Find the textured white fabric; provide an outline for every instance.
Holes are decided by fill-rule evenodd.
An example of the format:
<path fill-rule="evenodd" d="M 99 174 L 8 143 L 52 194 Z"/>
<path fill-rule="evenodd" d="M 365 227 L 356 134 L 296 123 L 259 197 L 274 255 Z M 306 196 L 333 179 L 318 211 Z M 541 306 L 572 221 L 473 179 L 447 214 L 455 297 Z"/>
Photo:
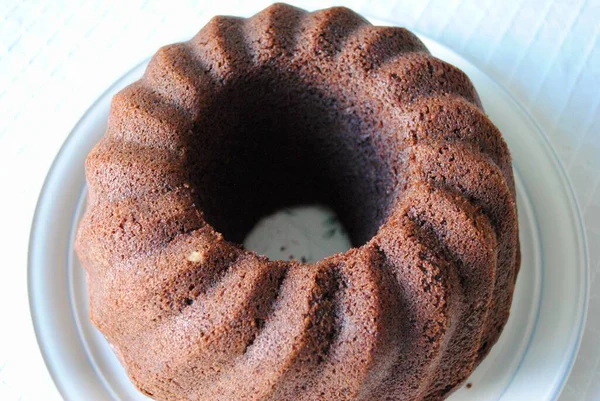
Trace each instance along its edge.
<path fill-rule="evenodd" d="M 0 3 L 0 189 L 2 196 L 0 243 L 2 266 L 0 270 L 0 315 L 4 323 L 0 341 L 0 400 L 60 400 L 41 359 L 31 327 L 26 292 L 26 259 L 29 229 L 37 197 L 47 171 L 61 144 L 81 115 L 108 86 L 133 66 L 150 55 L 161 45 L 189 37 L 214 14 L 250 15 L 268 5 L 267 1 L 108 1 L 65 0 L 52 2 L 5 0 Z M 561 400 L 600 400 L 600 174 L 600 0 L 569 0 L 553 2 L 538 0 L 495 1 L 491 0 L 472 0 L 378 1 L 350 0 L 343 3 L 361 13 L 400 24 L 424 34 L 456 50 L 506 87 L 522 102 L 547 133 L 566 167 L 576 190 L 584 216 L 590 249 L 592 289 L 588 321 L 580 354 Z M 311 9 L 334 5 L 329 1 L 291 1 L 297 5 Z"/>

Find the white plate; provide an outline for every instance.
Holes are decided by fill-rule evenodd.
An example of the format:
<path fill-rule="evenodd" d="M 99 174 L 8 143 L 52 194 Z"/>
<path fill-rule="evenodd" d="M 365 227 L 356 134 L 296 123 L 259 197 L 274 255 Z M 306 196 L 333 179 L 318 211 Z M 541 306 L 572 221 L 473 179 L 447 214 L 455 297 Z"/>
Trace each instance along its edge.
<path fill-rule="evenodd" d="M 476 86 L 488 114 L 503 133 L 513 154 L 518 201 L 521 242 L 523 259 L 510 319 L 497 345 L 468 381 L 472 386 L 462 388 L 451 397 L 451 401 L 470 400 L 536 400 L 540 401 L 557 399 L 573 364 L 582 335 L 588 298 L 588 278 L 587 253 L 581 218 L 572 190 L 563 168 L 540 128 L 517 102 L 506 91 L 466 60 L 438 43 L 422 38 L 434 55 L 457 66 L 467 73 Z M 86 289 L 84 274 L 73 251 L 73 236 L 84 206 L 85 194 L 84 161 L 87 154 L 104 133 L 112 95 L 142 75 L 146 63 L 135 68 L 112 86 L 84 115 L 67 139 L 50 170 L 39 199 L 30 237 L 28 282 L 31 312 L 38 341 L 48 368 L 61 394 L 67 400 L 142 400 L 147 399 L 135 390 L 103 337 L 89 322 Z"/>

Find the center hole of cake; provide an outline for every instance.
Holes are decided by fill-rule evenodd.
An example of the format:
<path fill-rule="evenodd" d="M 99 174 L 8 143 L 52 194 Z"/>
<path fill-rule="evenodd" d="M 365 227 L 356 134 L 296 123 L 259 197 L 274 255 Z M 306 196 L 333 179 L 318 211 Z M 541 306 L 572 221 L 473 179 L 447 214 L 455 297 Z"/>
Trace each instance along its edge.
<path fill-rule="evenodd" d="M 323 205 L 306 205 L 283 208 L 261 219 L 251 230 L 245 238 L 243 243 L 246 249 L 251 250 L 268 257 L 272 260 L 295 260 L 302 263 L 312 263 L 334 254 L 344 252 L 351 248 L 351 242 L 346 230 L 333 210 Z"/>
<path fill-rule="evenodd" d="M 387 216 L 400 184 L 394 169 L 401 169 L 402 160 L 389 160 L 395 145 L 389 142 L 396 134 L 387 131 L 376 112 L 356 99 L 306 81 L 303 75 L 276 74 L 264 71 L 229 83 L 220 89 L 202 109 L 186 147 L 186 171 L 193 172 L 190 177 L 195 206 L 202 211 L 206 221 L 227 240 L 237 244 L 246 241 L 246 247 L 276 259 L 317 260 L 334 253 L 347 250 L 349 241 L 357 248 L 371 240 Z M 333 225 L 320 234 L 323 221 L 334 221 L 342 222 L 348 234 L 340 245 L 335 247 L 326 246 L 318 252 L 316 247 L 301 251 L 288 248 L 294 245 L 291 236 L 296 227 L 308 224 L 315 228 L 304 227 L 304 231 L 311 233 L 303 243 L 327 242 L 323 236 L 338 234 Z M 293 221 L 286 235 L 280 234 L 288 243 L 275 244 L 277 237 L 260 245 L 254 240 L 256 230 L 266 225 L 258 221 L 275 213 L 274 221 Z M 306 217 L 294 219 L 284 211 L 304 214 L 305 207 L 299 205 L 327 205 L 332 210 L 317 207 Z M 275 222 L 280 232 L 284 228 Z"/>

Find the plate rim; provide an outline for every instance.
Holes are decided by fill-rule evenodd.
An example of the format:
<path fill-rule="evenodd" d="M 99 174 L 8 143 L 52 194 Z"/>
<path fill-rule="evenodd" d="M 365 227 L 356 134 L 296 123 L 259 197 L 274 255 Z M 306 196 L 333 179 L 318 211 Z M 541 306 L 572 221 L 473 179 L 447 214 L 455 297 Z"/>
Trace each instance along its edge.
<path fill-rule="evenodd" d="M 589 252 L 586 232 L 579 202 L 564 165 L 543 129 L 533 117 L 506 87 L 495 80 L 475 62 L 446 45 L 426 35 L 415 29 L 410 30 L 426 43 L 432 43 L 443 48 L 454 56 L 463 60 L 484 75 L 510 100 L 512 104 L 535 129 L 537 138 L 541 140 L 545 150 L 558 173 L 558 178 L 563 189 L 569 204 L 569 212 L 576 237 L 574 241 L 579 246 L 576 253 L 581 259 L 582 273 L 578 283 L 584 291 L 578 298 L 577 304 L 578 318 L 578 326 L 575 340 L 570 346 L 568 361 L 559 384 L 555 385 L 552 394 L 552 400 L 557 400 L 565 386 L 574 366 L 582 341 L 588 314 L 590 283 Z M 53 160 L 41 187 L 30 227 L 27 256 L 27 296 L 31 320 L 37 343 L 45 365 L 59 393 L 66 399 L 67 393 L 50 358 L 48 351 L 42 343 L 40 321 L 35 306 L 33 286 L 35 281 L 33 271 L 35 267 L 33 261 L 38 239 L 37 232 L 42 220 L 41 214 L 46 202 L 51 201 L 49 187 L 52 177 L 56 175 L 59 163 L 63 160 L 67 151 L 73 144 L 75 133 L 79 131 L 92 112 L 105 97 L 121 85 L 137 69 L 149 62 L 150 56 L 136 64 L 121 75 L 94 100 L 77 121 L 70 131 Z M 371 17 L 367 14 L 362 14 L 373 23 L 381 23 L 388 26 L 399 26 L 393 22 Z M 526 354 L 524 354 L 515 371 L 515 375 L 523 361 Z M 529 342 L 533 341 L 534 328 Z"/>
<path fill-rule="evenodd" d="M 50 375 L 55 386 L 62 397 L 67 400 L 65 388 L 58 378 L 58 374 L 52 366 L 47 349 L 42 345 L 40 335 L 41 331 L 39 319 L 37 316 L 37 312 L 34 307 L 35 302 L 33 298 L 32 284 L 33 270 L 34 268 L 33 263 L 36 241 L 36 227 L 39 226 L 40 215 L 44 202 L 48 196 L 48 187 L 53 176 L 55 176 L 59 163 L 73 142 L 75 134 L 81 127 L 92 112 L 105 97 L 121 85 L 126 78 L 137 69 L 149 62 L 149 58 L 146 58 L 136 64 L 119 77 L 98 96 L 90 105 L 72 127 L 52 162 L 41 187 L 30 227 L 27 255 L 27 296 L 31 321 L 35 335 L 36 341 L 46 368 Z"/>

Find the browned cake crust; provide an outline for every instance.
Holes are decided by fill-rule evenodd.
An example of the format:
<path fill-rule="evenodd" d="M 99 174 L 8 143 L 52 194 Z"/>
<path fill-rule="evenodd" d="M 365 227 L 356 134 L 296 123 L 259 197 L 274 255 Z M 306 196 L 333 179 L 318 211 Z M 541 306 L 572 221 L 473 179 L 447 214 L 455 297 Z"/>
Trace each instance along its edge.
<path fill-rule="evenodd" d="M 115 349 L 133 382 L 144 393 L 158 400 L 441 400 L 463 382 L 496 342 L 508 317 L 520 261 L 514 184 L 509 151 L 497 128 L 487 119 L 472 83 L 460 70 L 431 56 L 422 43 L 404 28 L 373 26 L 347 8 L 334 8 L 311 13 L 279 3 L 250 18 L 214 17 L 191 41 L 162 47 L 153 58 L 143 78 L 118 93 L 113 100 L 107 133 L 88 156 L 86 170 L 89 192 L 87 210 L 79 229 L 75 248 L 88 275 L 91 318 Z M 278 208 L 295 204 L 326 203 L 335 209 L 348 230 L 355 248 L 312 264 L 272 261 L 237 245 L 260 217 Z"/>

